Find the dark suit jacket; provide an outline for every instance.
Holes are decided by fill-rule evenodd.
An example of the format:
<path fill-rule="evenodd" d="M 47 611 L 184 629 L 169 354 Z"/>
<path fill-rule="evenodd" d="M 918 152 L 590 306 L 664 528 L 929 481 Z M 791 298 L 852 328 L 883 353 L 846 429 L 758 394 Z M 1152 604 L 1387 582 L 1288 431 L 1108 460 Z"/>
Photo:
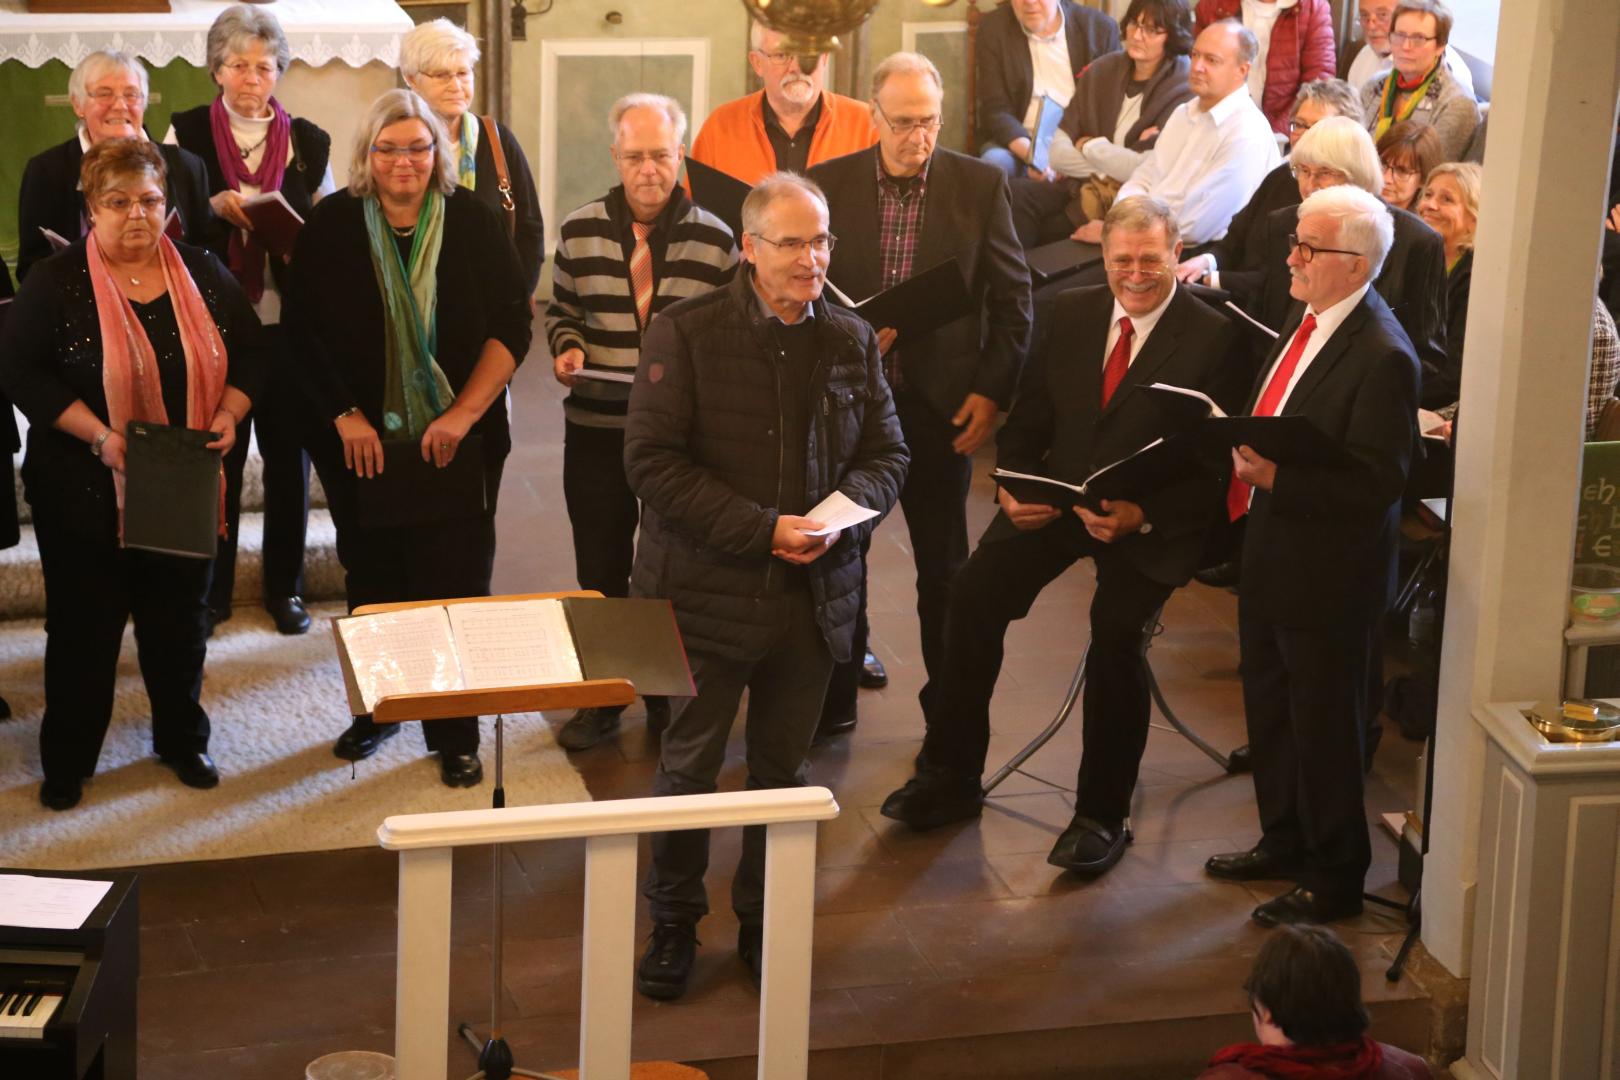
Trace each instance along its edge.
<path fill-rule="evenodd" d="M 1421 400 L 1424 407 L 1435 408 L 1456 400 L 1455 394 L 1443 399 L 1442 373 L 1448 369 L 1446 337 L 1447 315 L 1447 279 L 1443 241 L 1433 229 L 1409 211 L 1389 207 L 1394 223 L 1394 243 L 1373 286 L 1391 309 L 1416 350 L 1423 377 Z M 1291 277 L 1287 268 L 1288 236 L 1297 226 L 1297 207 L 1273 211 L 1267 218 L 1263 240 L 1265 256 L 1259 296 L 1235 290 L 1236 302 L 1271 328 L 1280 330 L 1298 305 L 1289 292 Z M 1222 287 L 1230 287 L 1223 273 Z"/>
<path fill-rule="evenodd" d="M 1114 298 L 1108 286 L 1095 286 L 1064 291 L 1056 298 L 1048 344 L 1032 361 L 1018 399 L 997 438 L 999 467 L 1080 483 L 1098 468 L 1121 459 L 1172 431 L 1161 408 L 1135 389 L 1156 381 L 1201 390 L 1230 411 L 1238 405 L 1247 382 L 1227 358 L 1236 332 L 1227 319 L 1179 287 L 1106 407 L 1099 410 L 1103 369 Z M 1135 497 L 1152 529 L 1120 540 L 1115 546 L 1144 576 L 1164 584 L 1183 585 L 1198 566 L 1205 531 L 1212 524 L 1225 490 L 1219 468 L 1205 471 L 1193 465 L 1181 483 Z M 981 541 L 987 544 L 1015 534 L 1017 529 L 999 512 Z"/>
<path fill-rule="evenodd" d="M 984 16 L 978 26 L 975 48 L 976 108 L 977 143 L 1003 145 L 1032 134 L 1022 125 L 1034 87 L 1034 75 L 1028 40 L 1010 5 L 1004 4 Z M 1064 17 L 1069 56 L 1075 77 L 1096 57 L 1122 49 L 1118 24 L 1108 15 L 1070 0 L 1059 0 Z"/>
<path fill-rule="evenodd" d="M 1345 449 L 1352 460 L 1336 467 L 1279 462 L 1272 492 L 1254 491 L 1243 544 L 1239 615 L 1289 626 L 1323 628 L 1342 625 L 1348 619 L 1375 620 L 1394 597 L 1400 501 L 1415 445 L 1419 364 L 1405 333 L 1376 289 L 1369 291 L 1306 369 L 1282 408 L 1281 415 L 1303 415 Z M 1252 411 L 1273 362 L 1291 340 L 1301 320 L 1304 305 L 1298 305 L 1251 390 L 1246 411 Z"/>
<path fill-rule="evenodd" d="M 49 241 L 38 231 L 42 227 L 51 229 L 70 242 L 80 239 L 83 200 L 77 186 L 83 153 L 77 135 L 31 158 L 25 168 L 19 191 L 19 245 L 17 275 L 19 281 L 25 278 L 34 264 L 54 254 Z M 165 213 L 178 209 L 184 241 L 199 247 L 207 244 L 213 216 L 208 202 L 209 190 L 205 165 L 196 155 L 170 144 L 156 144 L 166 163 L 168 204 Z"/>
<path fill-rule="evenodd" d="M 923 216 L 912 269 L 916 274 L 954 257 L 977 304 L 974 311 L 916 340 L 897 342 L 905 384 L 917 389 L 943 418 L 954 415 L 970 391 L 992 398 L 1004 408 L 1010 404 L 1029 341 L 1031 326 L 1030 276 L 1012 224 L 1006 179 L 999 169 L 967 156 L 937 147 L 928 168 Z M 809 174 L 825 191 L 830 209 L 830 229 L 839 239 L 830 263 L 829 278 L 853 299 L 875 295 L 882 288 L 877 184 L 878 150 L 876 146 L 817 165 Z"/>
<path fill-rule="evenodd" d="M 1243 307 L 1243 299 L 1260 293 L 1267 253 L 1265 224 L 1271 213 L 1281 209 L 1297 207 L 1301 201 L 1297 180 L 1292 175 L 1290 162 L 1286 159 L 1267 175 L 1249 201 L 1232 219 L 1225 235 L 1213 244 L 1210 253 L 1215 255 L 1221 288 L 1233 293 L 1236 301 Z"/>

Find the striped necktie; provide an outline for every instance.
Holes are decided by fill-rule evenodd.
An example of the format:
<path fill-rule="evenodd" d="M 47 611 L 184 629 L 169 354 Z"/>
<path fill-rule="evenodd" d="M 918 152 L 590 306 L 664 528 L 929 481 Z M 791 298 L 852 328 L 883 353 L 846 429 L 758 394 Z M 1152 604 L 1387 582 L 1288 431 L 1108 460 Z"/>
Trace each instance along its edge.
<path fill-rule="evenodd" d="M 632 290 L 641 331 L 645 332 L 650 318 L 653 295 L 653 272 L 652 257 L 647 238 L 652 229 L 652 225 L 639 222 L 631 222 L 636 240 L 629 264 Z"/>

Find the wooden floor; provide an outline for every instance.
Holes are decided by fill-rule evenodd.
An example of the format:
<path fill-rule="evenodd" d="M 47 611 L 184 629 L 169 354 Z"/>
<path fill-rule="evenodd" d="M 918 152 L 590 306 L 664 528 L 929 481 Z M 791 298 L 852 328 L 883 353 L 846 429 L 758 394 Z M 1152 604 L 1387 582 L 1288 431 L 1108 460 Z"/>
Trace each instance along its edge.
<path fill-rule="evenodd" d="M 857 732 L 813 753 L 811 781 L 832 788 L 844 811 L 820 830 L 811 1029 L 812 1075 L 847 1077 L 1190 1076 L 1215 1047 L 1250 1034 L 1241 983 L 1264 934 L 1246 918 L 1253 905 L 1285 889 L 1285 883 L 1225 884 L 1204 879 L 1200 866 L 1211 853 L 1250 846 L 1258 833 L 1249 779 L 1225 776 L 1182 737 L 1152 732 L 1133 812 L 1136 843 L 1099 883 L 1079 883 L 1047 866 L 1044 857 L 1071 814 L 1079 736 L 1077 718 L 1028 767 L 1040 780 L 1016 776 L 998 791 L 980 821 L 915 835 L 879 816 L 878 804 L 907 777 L 922 734 L 916 695 L 922 681 L 907 534 L 898 516 L 877 532 L 871 570 L 874 645 L 892 676 L 888 689 L 862 692 Z M 394 858 L 378 849 L 148 868 L 142 875 L 141 1077 L 295 1079 L 309 1060 L 336 1049 L 392 1049 L 396 875 Z M 505 1032 L 524 1068 L 560 1068 L 576 1064 L 581 935 L 582 844 L 518 845 L 506 856 Z M 752 1076 L 758 1001 L 735 954 L 736 922 L 727 904 L 740 835 L 716 834 L 709 883 L 715 913 L 701 924 L 699 962 L 689 995 L 678 1003 L 635 1002 L 634 1055 L 700 1063 L 715 1077 Z M 543 355 L 519 372 L 514 409 L 518 440 L 501 492 L 497 592 L 573 587 L 572 553 L 562 496 L 560 396 Z M 1173 597 L 1150 657 L 1169 701 L 1184 719 L 1222 748 L 1243 742 L 1232 595 L 1193 584 Z M 1084 646 L 1091 571 L 1084 563 L 1053 584 L 1012 634 L 993 709 L 992 762 L 1002 761 L 1050 719 Z M 488 852 L 458 852 L 451 998 L 453 1018 L 488 1023 Z M 1379 1037 L 1421 1049 L 1427 1019 L 1420 993 L 1408 980 L 1389 988 L 1381 974 L 1404 928 L 1397 915 L 1378 912 L 1340 928 L 1361 960 Z M 575 757 L 594 798 L 647 795 L 657 750 L 634 707 L 617 739 Z M 1417 747 L 1390 730 L 1379 753 L 1366 800 L 1369 817 L 1412 806 Z M 1395 897 L 1395 843 L 1377 826 L 1369 887 Z M 988 456 L 980 455 L 971 505 L 976 530 L 989 518 Z M 473 1054 L 454 1041 L 446 1075 L 472 1074 Z M 740 728 L 721 785 L 741 786 Z"/>

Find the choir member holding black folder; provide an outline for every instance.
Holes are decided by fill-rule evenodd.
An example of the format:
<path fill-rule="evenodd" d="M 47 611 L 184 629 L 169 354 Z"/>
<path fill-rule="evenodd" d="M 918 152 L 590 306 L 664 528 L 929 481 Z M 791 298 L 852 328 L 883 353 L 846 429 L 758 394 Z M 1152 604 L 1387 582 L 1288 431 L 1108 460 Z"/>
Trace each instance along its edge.
<path fill-rule="evenodd" d="M 377 98 L 358 127 L 347 188 L 316 205 L 298 240 L 291 269 L 286 320 L 295 358 L 315 413 L 309 450 L 331 506 L 350 608 L 372 603 L 488 595 L 493 565 L 497 492 L 511 439 L 502 393 L 531 342 L 530 314 L 524 274 L 499 214 L 456 181 L 456 148 L 428 104 L 410 90 L 393 90 Z M 448 786 L 472 786 L 482 779 L 476 717 L 430 722 L 423 733 Z M 349 761 L 366 758 L 398 730 L 363 715 L 338 739 L 333 752 Z M 378 473 L 388 473 L 391 487 L 404 469 L 420 474 L 416 482 L 399 484 L 395 500 L 376 487 Z M 449 479 L 448 488 L 431 495 L 427 481 Z M 440 474 L 460 467 L 463 484 Z M 464 458 L 481 454 L 476 469 Z"/>
<path fill-rule="evenodd" d="M 1124 827 L 1149 726 L 1149 687 L 1142 645 L 1143 626 L 1195 569 L 1205 533 L 1221 505 L 1222 456 L 1202 462 L 1191 452 L 1170 467 L 1142 470 L 1113 498 L 1088 498 L 1070 489 L 1067 498 L 1026 502 L 1010 482 L 997 490 L 1001 510 L 952 584 L 943 660 L 922 700 L 927 732 L 916 775 L 883 803 L 882 814 L 920 830 L 978 816 L 989 731 L 989 705 L 999 673 L 1006 627 L 1027 613 L 1040 591 L 1078 559 L 1091 557 L 1097 569 L 1084 697 L 1084 749 L 1072 819 L 1047 861 L 1086 877 L 1097 877 L 1118 862 L 1130 837 Z M 1242 388 L 1227 357 L 1237 334 L 1227 319 L 1178 286 L 1173 273 L 1182 247 L 1170 207 L 1149 196 L 1119 200 L 1103 220 L 1108 286 L 1070 290 L 1058 296 L 1048 346 L 1032 360 L 1017 401 L 998 437 L 998 463 L 1004 470 L 1078 484 L 1113 462 L 1162 457 L 1176 429 L 1170 417 L 1143 388 L 1154 381 L 1171 381 L 1233 405 Z"/>
<path fill-rule="evenodd" d="M 125 533 L 125 432 L 131 424 L 168 425 L 213 433 L 205 452 L 228 452 L 263 374 L 260 325 L 240 286 L 214 255 L 166 238 L 165 160 L 151 143 L 122 137 L 98 142 L 83 156 L 79 177 L 92 228 L 87 236 L 33 270 L 12 306 L 0 347 L 0 384 L 31 421 L 23 475 L 39 545 L 47 602 L 46 705 L 41 729 L 42 803 L 53 809 L 69 809 L 81 800 L 83 780 L 93 775 L 112 709 L 116 667 L 125 622 L 133 615 L 143 676 L 151 703 L 154 751 L 190 787 L 213 787 L 219 776 L 207 752 L 210 723 L 199 702 L 206 646 L 205 597 L 211 562 L 138 549 Z M 197 496 L 218 505 L 218 481 Z"/>

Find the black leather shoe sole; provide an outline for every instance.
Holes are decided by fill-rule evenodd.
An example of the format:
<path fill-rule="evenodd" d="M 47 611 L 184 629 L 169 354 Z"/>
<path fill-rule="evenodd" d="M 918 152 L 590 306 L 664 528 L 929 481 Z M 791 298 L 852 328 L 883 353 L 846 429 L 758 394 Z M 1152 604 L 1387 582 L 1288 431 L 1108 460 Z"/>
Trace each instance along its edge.
<path fill-rule="evenodd" d="M 1244 852 L 1218 854 L 1207 859 L 1204 869 L 1207 875 L 1221 880 L 1238 881 L 1270 880 L 1292 878 L 1303 869 L 1303 863 L 1298 859 L 1275 856 L 1257 848 Z"/>
<path fill-rule="evenodd" d="M 1049 864 L 1088 879 L 1100 877 L 1119 862 L 1131 838 L 1123 828 L 1106 829 L 1098 823 L 1088 820 L 1077 820 L 1069 826 L 1059 838 L 1046 860 Z"/>
<path fill-rule="evenodd" d="M 208 754 L 201 752 L 160 757 L 160 761 L 174 771 L 179 780 L 188 787 L 205 790 L 217 787 L 220 778 L 217 769 Z"/>
<path fill-rule="evenodd" d="M 1311 923 L 1328 923 L 1358 916 L 1362 913 L 1363 904 L 1359 896 L 1334 899 L 1320 895 L 1302 887 L 1297 887 L 1291 891 L 1258 906 L 1251 913 L 1252 920 L 1261 926 L 1269 928 L 1284 924 Z"/>
<path fill-rule="evenodd" d="M 397 724 L 384 724 L 356 735 L 353 726 L 338 738 L 333 748 L 334 755 L 339 758 L 351 761 L 363 760 L 375 754 L 382 744 L 399 733 Z"/>
<path fill-rule="evenodd" d="M 471 787 L 480 784 L 484 775 L 481 763 L 475 754 L 440 754 L 441 780 L 448 787 Z"/>

